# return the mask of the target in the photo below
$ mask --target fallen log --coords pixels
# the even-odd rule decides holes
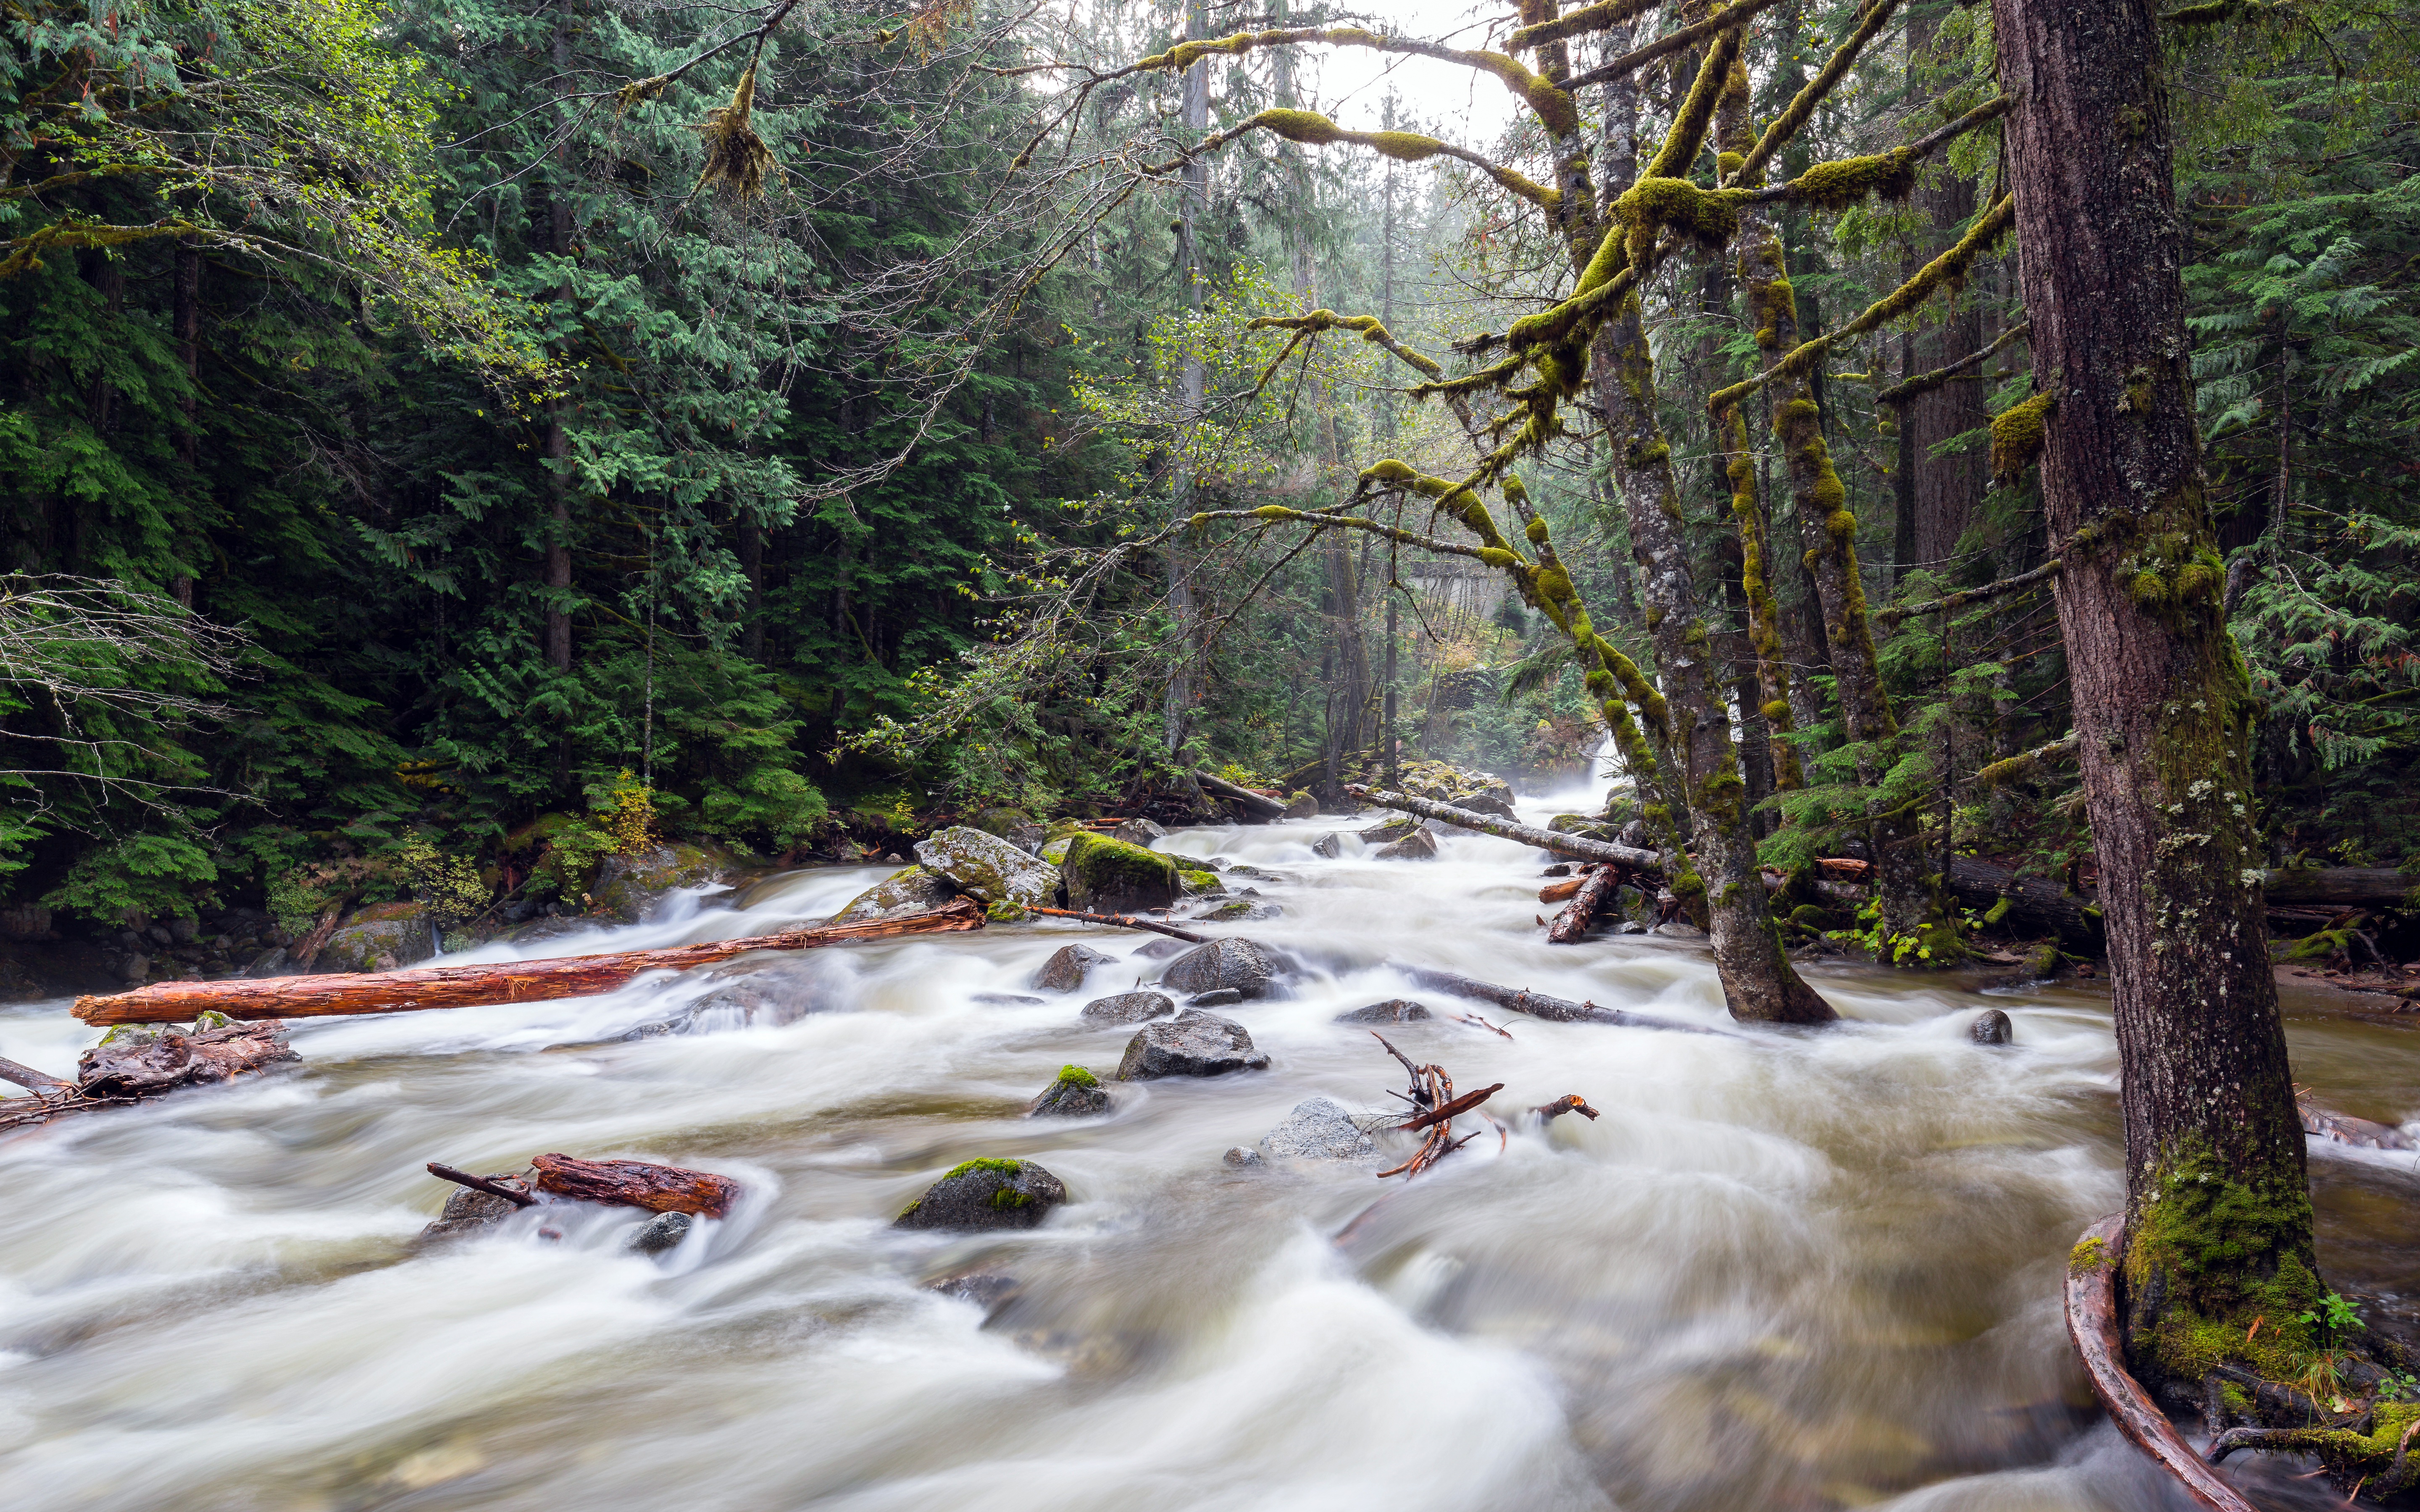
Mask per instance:
[[[2264,877],[2265,901],[2275,903],[2400,905],[2419,879],[2391,869],[2353,868],[2301,868],[2267,871]]]
[[[1195,779],[1202,788],[1214,795],[1266,820],[1282,817],[1287,807],[1285,803],[1209,774],[1196,772]]]
[[[1565,903],[1577,894],[1588,879],[1584,876],[1554,880],[1539,889],[1538,898],[1541,903]]]
[[[2031,928],[2050,930],[2070,945],[2097,953],[2102,949],[2102,933],[2098,909],[2051,879],[2020,876],[2014,870],[1974,857],[1954,856],[1947,881],[1948,889],[1966,906],[1988,911],[2005,901],[2008,906],[2003,915]]]
[[[0,1079],[37,1093],[74,1090],[74,1084],[5,1058],[0,1058]]]
[[[538,1199],[529,1194],[436,1162],[428,1162],[426,1167],[429,1173],[448,1181],[504,1199],[518,1207],[535,1206]]]
[[[1028,905],[1026,912],[1155,933],[1191,943],[1209,943],[1210,937],[1171,925],[1125,915],[1103,914],[1043,906]]]
[[[2305,1096],[2297,1098],[2298,1118],[2307,1136],[2317,1136],[2350,1146],[2381,1149],[2409,1150],[2414,1148],[2411,1139],[2400,1129],[2349,1115],[2316,1104]]]
[[[1489,1099],[1506,1084],[1499,1083],[1459,1096],[1429,1111],[1418,1115],[1397,1127],[1402,1132],[1417,1131],[1450,1121],[1463,1113],[1470,1111]]]
[[[659,1165],[626,1161],[588,1162],[554,1152],[534,1158],[538,1190],[567,1198],[639,1208],[659,1212],[675,1211],[714,1218],[724,1217],[741,1190],[737,1182],[719,1175]]]
[[[2097,1396],[2121,1432],[2169,1472],[2196,1502],[2214,1512],[2255,1512],[2250,1504],[2190,1446],[2125,1367],[2116,1293],[2123,1215],[2112,1214],[2088,1227],[2071,1255],[2065,1287],[2065,1309],[2069,1331]]]
[[[1346,783],[1347,794],[1375,805],[1440,821],[1561,854],[1660,873],[1664,865],[1661,853],[1557,832],[1412,795]]]
[[[272,1020],[234,1025],[188,1035],[176,1032],[124,1037],[85,1050],[79,1060],[77,1090],[87,1097],[151,1097],[187,1086],[213,1084],[300,1057],[285,1041],[282,1023]]]
[[[1543,1123],[1551,1122],[1554,1119],[1568,1113],[1577,1112],[1590,1121],[1596,1121],[1601,1115],[1578,1094],[1568,1094],[1563,1097],[1531,1109],[1531,1113]]]
[[[1556,944],[1575,944],[1585,939],[1595,917],[1608,903],[1622,880],[1619,869],[1611,865],[1602,865],[1588,876],[1564,909],[1550,925],[1547,932],[1548,942]]]
[[[72,1011],[91,1025],[182,1022],[209,1010],[240,1020],[361,1014],[560,999],[607,993],[651,970],[681,971],[754,951],[800,949],[923,933],[977,930],[985,925],[982,905],[959,897],[936,909],[913,915],[658,949],[478,965],[461,965],[311,977],[163,982],[121,995],[79,996]]]
[[[1507,988],[1435,968],[1397,965],[1398,969],[1418,985],[1557,1022],[1593,1023],[1737,1038],[1722,1029],[1565,1000],[1519,989]]]

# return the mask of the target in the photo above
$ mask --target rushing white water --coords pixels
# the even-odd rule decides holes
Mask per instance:
[[[1711,1037],[1511,1019],[1512,1040],[1453,1022],[1403,1025],[1388,1037],[1513,1109],[1579,1091],[1605,1115],[1479,1139],[1407,1186],[1359,1167],[1237,1170],[1220,1162],[1313,1094],[1373,1109],[1401,1072],[1345,1010],[1414,992],[1388,963],[1409,962],[1728,1028],[1710,967],[1688,944],[1632,937],[1544,945],[1534,852],[1485,837],[1452,837],[1435,864],[1313,856],[1320,822],[1176,834],[1162,848],[1250,862],[1288,880],[1254,883],[1285,916],[1235,927],[1304,963],[1289,998],[1227,1008],[1274,1060],[1267,1072],[1122,1086],[1107,1119],[1028,1121],[1021,1106],[1070,1060],[1109,1074],[1130,1032],[1081,1027],[1078,1005],[1157,975],[1156,958],[1098,970],[1084,994],[1004,1004],[1055,948],[1076,938],[1125,957],[1149,938],[1053,922],[822,953],[828,1010],[783,1026],[620,1039],[703,995],[704,980],[658,978],[596,999],[296,1025],[301,1067],[10,1137],[0,1144],[0,1478],[10,1509],[527,1508],[1451,1509],[1831,1507],[2086,1508],[2164,1505],[2163,1485],[2087,1412],[2055,1306],[2064,1251],[2118,1196],[2114,1047],[2096,997],[1841,971],[1817,979],[1849,1020],[1834,1028]],[[447,1196],[422,1164],[508,1170],[544,1150],[673,1161],[737,1177],[748,1196],[659,1260],[624,1251],[637,1213],[526,1211],[485,1238],[418,1251],[409,1242]],[[1074,1199],[1038,1231],[976,1237],[892,1231],[887,1220],[945,1168],[972,1155],[1029,1156],[1061,1176]],[[559,938],[529,954],[567,954],[757,933],[829,914],[881,869],[791,872],[724,906],[688,897],[657,924]],[[0,1011],[0,1056],[64,1071],[92,1036],[54,1003]],[[2400,1038],[2296,1027],[2361,1087],[2414,1071]],[[1021,1289],[994,1317],[927,1284],[969,1270],[1013,1276]],[[1964,1029],[1984,1005],[2016,1020],[2013,1049],[1978,1048]]]

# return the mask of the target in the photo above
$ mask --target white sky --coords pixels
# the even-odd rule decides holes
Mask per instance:
[[[1430,59],[1382,54],[1365,49],[1306,49],[1299,66],[1307,107],[1321,109],[1349,130],[1377,130],[1382,124],[1384,99],[1390,85],[1411,117],[1429,124],[1444,139],[1478,149],[1490,145],[1513,117],[1518,102],[1497,79]],[[1364,0],[1350,8],[1369,20],[1351,23],[1464,47],[1480,47],[1497,42],[1517,24],[1516,12],[1497,0]]]

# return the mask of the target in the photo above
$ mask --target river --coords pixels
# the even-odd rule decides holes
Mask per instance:
[[[1077,1007],[1156,974],[1156,958],[1099,969],[1084,994],[1004,1003],[1058,946],[1078,938],[1125,958],[1152,937],[1053,922],[821,953],[826,1011],[786,1024],[620,1039],[701,995],[703,972],[584,1000],[297,1024],[300,1067],[0,1140],[0,1484],[12,1512],[521,1508],[1049,1512],[1259,1509],[2136,1509],[2183,1504],[2091,1409],[2056,1306],[2066,1249],[2121,1196],[2115,1057],[2105,997],[2085,988],[2003,988],[1823,964],[1810,977],[1846,1016],[1831,1028],[1718,1037],[1493,1017],[1512,1038],[1447,1021],[1401,1026],[1389,1039],[1512,1108],[1580,1092],[1604,1115],[1481,1138],[1407,1185],[1351,1165],[1238,1170],[1221,1162],[1315,1094],[1374,1110],[1401,1071],[1342,1011],[1415,992],[1387,963],[1408,962],[1719,1027],[1730,1026],[1701,948],[1637,936],[1544,944],[1535,852],[1484,836],[1451,837],[1432,864],[1313,856],[1318,822],[1177,832],[1160,848],[1253,864],[1282,918],[1221,927],[1289,949],[1306,967],[1287,998],[1224,1009],[1274,1061],[1265,1072],[1119,1086],[1109,1117],[1077,1122],[1018,1116],[1067,1061],[1109,1075],[1131,1031],[1081,1027]],[[748,1196],[660,1259],[625,1252],[633,1212],[523,1213],[485,1238],[418,1251],[410,1242],[448,1194],[423,1163],[512,1170],[544,1150],[671,1161],[733,1175]],[[2408,1219],[2414,1158],[2329,1150],[2314,1157],[2324,1265],[2344,1290],[2420,1298]],[[656,923],[558,938],[526,953],[560,955],[750,934],[827,916],[887,868],[792,872],[731,897],[678,896]],[[2420,1113],[2420,1036],[2293,1003],[2296,1075],[2343,1110],[2397,1123]],[[979,1237],[895,1232],[887,1219],[960,1160],[1012,1154],[1047,1165],[1073,1198],[1037,1231]],[[0,1056],[63,1072],[92,1037],[56,1002],[0,1010]],[[2284,1461],[2242,1467],[2271,1506],[2342,1505]],[[1017,1283],[994,1315],[929,1283],[979,1270]],[[1995,1005],[2015,1021],[2010,1048],[1970,1043],[1968,1021]]]

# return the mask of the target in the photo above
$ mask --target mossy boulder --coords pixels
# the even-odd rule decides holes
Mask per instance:
[[[1053,1083],[1035,1098],[1027,1110],[1028,1117],[1088,1117],[1109,1112],[1110,1100],[1095,1076],[1084,1067],[1070,1064],[1063,1067]]]
[[[1070,907],[1086,911],[1122,913],[1168,908],[1185,895],[1179,869],[1172,858],[1115,839],[1087,833],[1074,836],[1060,869]]]
[[[1018,909],[1055,905],[1060,882],[1056,871],[1008,841],[973,827],[954,826],[938,831],[913,847],[918,860],[925,869],[947,879],[954,888],[990,905],[1013,905]]]
[[[842,924],[904,917],[943,906],[955,893],[948,880],[920,864],[899,871],[855,898],[832,917],[831,923]]]
[[[729,855],[687,843],[667,843],[629,855],[607,856],[599,865],[597,879],[590,890],[594,910],[627,923],[639,923],[654,911],[669,893],[723,880],[737,869]]]
[[[1403,838],[1378,850],[1375,854],[1376,858],[1394,860],[1434,860],[1439,855],[1435,833],[1424,826],[1413,829]]]
[[[1619,825],[1595,817],[1578,814],[1568,813],[1556,815],[1545,826],[1552,832],[1610,843],[1619,843],[1621,832]]]
[[[989,808],[978,811],[968,823],[968,826],[1007,841],[1030,855],[1033,854],[1047,837],[1047,831],[1042,824],[1025,810],[1010,808]]]
[[[1147,849],[1156,841],[1165,837],[1168,831],[1151,819],[1139,817],[1122,822],[1110,831],[1111,838]]]
[[[1517,822],[1518,816],[1509,797],[1504,795],[1504,791],[1491,789],[1473,791],[1446,799],[1453,807]]]
[[[945,1174],[899,1214],[892,1224],[893,1228],[974,1230],[1032,1228],[1039,1226],[1051,1209],[1068,1200],[1063,1183],[1047,1170],[1032,1161],[986,1158],[966,1162]]]
[[[1319,811],[1319,805],[1315,796],[1307,791],[1297,790],[1289,798],[1282,817],[1288,820],[1301,820],[1316,816]]]
[[[1437,760],[1410,763],[1401,768],[1398,786],[1401,791],[1440,802],[1450,802],[1476,794],[1489,794],[1510,804],[1512,795],[1509,783],[1493,774],[1460,768]]]
[[[358,973],[397,969],[427,959],[437,953],[427,912],[416,902],[377,903],[357,910],[334,933],[318,956],[313,969],[324,973]]]
[[[1214,896],[1222,894],[1227,890],[1223,883],[1216,873],[1206,870],[1180,869],[1179,879],[1187,897]]]

